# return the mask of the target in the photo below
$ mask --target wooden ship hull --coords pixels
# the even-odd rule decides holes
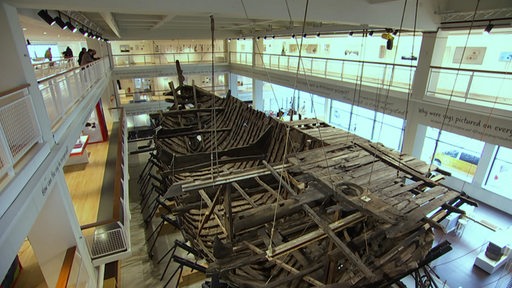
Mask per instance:
[[[145,171],[151,173],[158,199],[154,205],[166,205],[168,217],[179,227],[185,239],[198,255],[208,262],[206,273],[212,277],[212,287],[224,283],[231,287],[386,287],[445,252],[446,246],[433,248],[433,228],[452,211],[460,212],[457,207],[467,200],[458,193],[437,183],[438,177],[427,177],[432,167],[422,161],[389,149],[314,119],[283,122],[255,110],[233,97],[221,98],[197,87],[180,84],[173,92],[171,110],[150,115],[155,129],[154,141],[156,153],[152,153]],[[149,215],[153,217],[155,208],[151,208]]]

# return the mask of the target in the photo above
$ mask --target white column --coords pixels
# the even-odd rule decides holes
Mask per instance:
[[[253,78],[253,108],[260,111],[264,111],[263,91],[263,81],[259,80]]]
[[[65,180],[63,172],[59,171],[54,180],[56,183],[50,191],[47,200],[32,227],[28,235],[29,240],[42,271],[45,279],[49,287],[54,287],[57,282],[66,251],[70,247],[77,246],[77,251],[82,258],[82,266],[87,273],[85,279],[90,283],[94,283],[97,277],[86,246],[85,238],[83,238]]]
[[[237,78],[238,76],[237,74],[229,73],[229,88],[231,91],[231,95],[237,98],[238,94]]]
[[[416,137],[418,124],[419,124],[416,112],[425,94],[428,82],[430,67],[437,33],[434,32],[430,33],[424,33],[421,46],[418,65],[415,72],[412,88],[413,93],[412,94],[409,101],[407,119],[403,141],[404,141],[402,153],[412,154],[415,146],[421,144],[415,142],[419,141],[423,142],[424,138],[420,138]]]

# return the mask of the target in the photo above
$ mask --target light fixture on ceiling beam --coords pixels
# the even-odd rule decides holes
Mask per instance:
[[[349,36],[353,36],[354,32],[352,31],[351,30],[348,34]]]
[[[316,35],[317,38],[318,36],[318,39],[321,35],[321,33],[319,31]]]
[[[83,28],[79,28],[79,32],[82,34],[83,34],[84,37],[87,37],[88,36],[88,32]]]
[[[371,38],[372,37],[374,33],[374,31],[369,31],[368,34]]]
[[[490,21],[489,23],[484,29],[484,34],[490,34],[490,33],[494,26],[494,23],[493,25]]]
[[[71,20],[69,16],[68,17],[68,22],[67,20],[66,25],[71,32],[75,33],[77,31],[77,27],[71,23]]]
[[[58,12],[59,15],[58,16],[54,18],[56,24],[64,30],[67,29],[66,23],[63,21],[60,15],[60,12]]]
[[[55,23],[55,19],[49,15],[47,10],[40,10],[38,13],[39,16],[46,22],[50,25],[56,24]]]

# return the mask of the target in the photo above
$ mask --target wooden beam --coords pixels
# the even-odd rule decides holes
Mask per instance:
[[[256,203],[251,199],[249,195],[244,191],[242,187],[239,186],[236,182],[232,182],[231,184],[242,196],[245,200],[249,202],[249,203],[253,208],[257,207]]]
[[[227,233],[227,239],[231,242],[232,242],[234,237],[233,226],[233,222],[231,202],[231,189],[232,185],[225,185],[224,196],[224,223]]]
[[[310,274],[323,267],[323,264],[318,264],[311,267],[301,271],[295,274],[290,275],[286,277],[279,278],[278,280],[271,282],[264,286],[267,288],[276,287],[281,287],[286,283],[288,283],[295,279],[299,278],[303,278],[306,275]]]
[[[301,236],[285,243],[274,248],[272,252],[269,256],[273,258],[282,256],[293,251],[301,248],[309,244],[314,241],[317,241],[328,236],[320,229]],[[360,212],[357,212],[353,214],[328,225],[331,230],[336,232],[340,230],[345,229],[367,218]]]
[[[362,262],[360,258],[351,251],[335,234],[330,228],[313,210],[313,209],[306,204],[303,204],[302,207],[314,221],[335,244],[349,260],[353,262],[366,277],[371,278],[375,277],[374,273]],[[263,162],[271,172],[274,177],[279,180],[281,177],[265,160]],[[293,195],[295,196],[298,194],[284,181],[282,181],[282,185]]]
[[[214,202],[212,202],[206,193],[202,188],[198,191],[203,200],[206,202],[209,207],[209,209],[207,213],[207,215],[213,213],[214,217],[218,223],[221,229],[227,237],[228,233],[223,224],[216,210],[216,202],[220,193],[220,186],[214,198]],[[203,218],[203,221],[200,226],[198,230],[199,234],[204,224],[203,222],[205,222]],[[208,218],[210,217],[209,215]]]
[[[278,259],[274,259],[272,257],[269,261],[274,263],[279,266],[293,274],[298,274],[299,272],[298,270],[282,261]],[[310,276],[303,276],[303,279],[307,282],[317,287],[320,287],[326,285],[321,282],[315,279]],[[254,245],[244,240],[244,244],[250,249],[256,253],[261,254],[265,252],[263,251]]]
[[[70,276],[73,263],[73,261],[76,249],[76,245],[72,247],[68,248],[65,255],[58,279],[57,278],[57,283],[55,287],[59,288],[63,288],[68,287],[69,276]]]

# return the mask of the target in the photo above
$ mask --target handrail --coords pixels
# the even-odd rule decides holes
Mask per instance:
[[[59,276],[57,281],[56,288],[66,288],[68,285],[69,278],[71,273],[74,257],[76,250],[76,246],[74,246],[67,249],[60,272]]]
[[[11,94],[24,89],[30,86],[30,84],[29,83],[25,83],[8,90],[1,92],[0,93],[0,97],[3,97]]]
[[[409,65],[396,63],[378,62],[372,61],[356,60],[348,59],[336,58],[318,57],[302,56],[299,57],[303,60],[304,59],[326,60],[340,61],[358,63],[363,64],[390,65],[409,68],[412,67],[410,66],[414,67],[417,65]],[[299,58],[298,55],[283,55],[279,54],[261,53],[254,53],[256,55],[274,56]],[[229,53],[241,53],[254,54],[250,52],[239,52],[233,51]]]
[[[37,81],[39,85],[42,82],[48,81],[63,75],[67,73],[71,72],[75,70],[82,69],[93,65],[96,62],[92,62],[78,67],[73,67],[71,68],[55,74],[45,77],[42,78]]]
[[[124,131],[124,109],[120,109],[120,115],[118,131],[117,155],[114,181],[113,206],[113,217],[116,221],[120,221],[121,195],[122,191],[121,181],[123,180],[122,169],[123,158],[124,140],[123,129]]]
[[[94,222],[87,224],[81,225],[80,228],[82,230],[86,230],[92,228],[94,228],[100,226],[111,224],[116,222],[116,220],[114,219],[105,219],[107,220],[103,220]]]
[[[467,69],[461,68],[444,67],[438,66],[430,66],[431,69],[440,69],[444,70],[461,71],[470,72],[472,73],[477,72],[493,74],[512,74],[509,72],[500,71],[484,70]]]
[[[145,53],[141,54],[137,53],[115,54],[112,54],[113,57],[122,56],[154,56],[171,55],[175,55],[194,54],[203,54],[210,55],[212,54],[211,50],[210,52],[196,52],[193,51],[189,52],[165,52],[149,53]],[[228,51],[215,51],[212,53],[217,54],[223,53],[224,54]]]

